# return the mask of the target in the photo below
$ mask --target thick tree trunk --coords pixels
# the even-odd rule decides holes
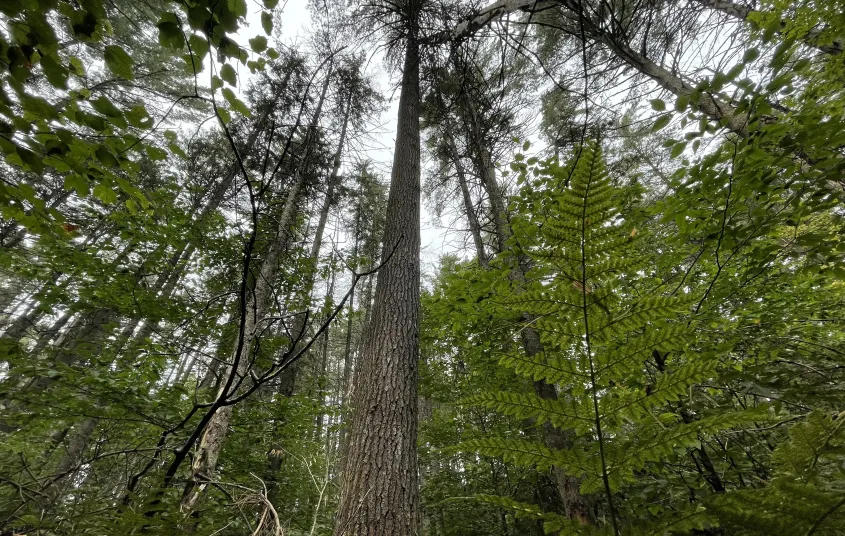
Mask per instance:
[[[334,528],[334,536],[411,536],[417,534],[419,525],[419,496],[416,448],[417,434],[417,385],[419,350],[420,288],[420,132],[419,45],[413,32],[407,37],[392,176],[387,208],[382,258],[385,263],[378,272],[372,318],[365,335],[352,400],[353,415],[339,507]]]

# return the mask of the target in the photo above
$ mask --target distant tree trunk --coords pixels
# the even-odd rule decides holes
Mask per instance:
[[[327,381],[329,345],[329,341],[330,329],[328,328],[322,333],[322,338],[320,352],[320,369],[317,376],[318,382],[317,398],[321,407],[325,404]],[[324,426],[324,415],[321,410],[316,417],[315,428],[315,441],[320,439],[322,435]],[[325,304],[328,305],[331,303],[335,285],[336,273],[332,271],[327,292],[325,299]]]
[[[507,250],[511,232],[510,224],[506,213],[504,196],[496,178],[495,170],[477,113],[470,103],[465,103],[465,109],[471,124],[469,125],[476,151],[475,160],[478,174],[482,177],[482,181],[490,202],[493,219],[500,251]],[[556,504],[559,500],[565,514],[569,517],[587,522],[594,518],[588,500],[580,494],[580,479],[566,475],[559,467],[554,467],[553,471],[558,498],[545,498],[546,503]],[[530,315],[524,314],[525,327],[519,331],[525,355],[531,357],[541,354],[544,350],[538,333],[531,325],[533,319]],[[558,450],[568,448],[572,445],[572,438],[560,430],[547,423],[543,426],[544,443],[547,447]],[[514,286],[516,292],[522,292],[525,282],[525,274],[529,267],[528,259],[523,257],[515,260],[508,276]],[[555,386],[547,383],[543,379],[533,382],[535,394],[542,399],[557,400],[558,394]],[[538,489],[539,495],[545,493],[542,489]]]
[[[348,454],[341,489],[340,502],[334,529],[334,536],[408,536],[417,534],[419,526],[419,493],[416,449],[417,433],[417,386],[419,350],[420,289],[420,130],[419,45],[416,39],[416,12],[409,16],[409,34],[406,38],[395,151],[385,225],[382,258],[385,263],[378,272],[372,318],[365,335],[352,397],[353,416],[349,436]]]
[[[341,458],[345,457],[349,413],[346,407],[349,401],[349,394],[351,383],[353,366],[352,337],[354,315],[355,293],[354,287],[350,293],[344,350],[343,369],[339,394],[341,409],[341,424],[338,441]],[[354,232],[354,240],[352,258],[353,266],[357,271],[357,266],[361,213],[360,200],[356,210],[356,220]]]
[[[245,379],[249,371],[250,360],[256,339],[269,307],[273,284],[278,273],[281,256],[288,248],[295,216],[306,188],[307,174],[303,167],[308,165],[313,144],[313,134],[317,127],[331,77],[331,69],[326,77],[318,103],[305,140],[306,150],[289,190],[277,224],[275,235],[265,254],[251,292],[241,298],[246,300],[243,309],[247,317],[243,321],[243,341],[236,341],[229,374]],[[189,479],[185,487],[180,505],[182,512],[186,514],[193,512],[215,468],[226,437],[234,408],[231,404],[218,407],[201,436],[194,457]],[[223,400],[232,394],[229,390],[234,382],[230,381],[221,387],[217,400]],[[165,476],[172,479],[173,464]]]
[[[166,299],[170,297],[181,279],[183,270],[190,260],[196,249],[196,244],[192,241],[185,244],[172,254],[164,270],[156,279],[153,290],[159,298]],[[215,184],[210,198],[196,217],[197,225],[202,226],[217,210],[230,190],[239,171],[238,162],[234,158],[221,181]],[[288,73],[281,85],[282,90],[276,95],[261,115],[252,124],[244,149],[245,154],[254,154],[260,134],[267,128],[267,123],[271,116],[289,81],[290,73]],[[121,333],[119,341],[128,341],[131,337],[133,341],[128,352],[131,356],[133,350],[150,336],[155,328],[155,322],[145,321],[136,334],[136,330],[141,323],[142,317],[131,320]]]
[[[504,251],[506,247],[505,241],[510,237],[510,229],[503,195],[495,175],[496,171],[478,114],[471,102],[464,96],[462,104],[466,122],[468,123],[472,148],[472,159],[478,175],[487,194],[491,209],[493,222],[496,235],[498,252]]]
[[[446,112],[445,129],[444,133],[455,168],[467,218],[471,235],[476,249],[477,260],[481,267],[486,268],[488,265],[488,260],[481,233],[481,227],[474,206],[468,184],[464,167],[452,133],[452,124],[447,110]]]
[[[351,111],[351,90],[350,95],[347,99],[344,111],[344,117],[337,149],[334,154],[332,171],[328,180],[326,193],[321,208],[311,247],[308,264],[309,273],[302,291],[306,299],[306,307],[310,306],[310,295],[314,285],[322,242],[329,213],[335,199],[335,190],[338,186],[340,175],[339,175],[343,150],[346,142],[347,129]],[[294,394],[297,373],[299,368],[299,362],[295,362],[280,375],[280,386],[279,393],[288,398]],[[306,315],[300,313],[295,321],[291,333],[299,339],[306,328]]]
[[[42,507],[46,508],[58,498],[66,486],[67,479],[75,474],[78,470],[84,454],[92,435],[96,429],[97,420],[93,418],[87,418],[75,425],[65,436],[66,448],[60,461],[53,472],[58,477],[51,479],[43,490],[48,500],[47,504],[42,503]]]

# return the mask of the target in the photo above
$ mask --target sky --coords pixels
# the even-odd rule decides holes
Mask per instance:
[[[398,73],[390,73],[385,65],[380,54],[375,54],[366,67],[368,74],[372,76],[383,96],[389,100],[385,109],[374,123],[365,143],[356,143],[356,148],[366,144],[366,157],[372,159],[376,169],[380,171],[384,181],[388,182],[393,158],[399,95],[395,88]],[[458,252],[464,239],[463,233],[459,231],[452,231],[440,225],[434,213],[423,199],[421,218],[421,259],[423,274],[431,276],[435,274],[439,265],[440,256],[448,253],[453,254]],[[311,23],[311,16],[307,7],[307,0],[289,0],[278,5],[277,10],[282,12],[274,18],[281,26],[281,38],[284,43],[291,46],[297,43],[303,43],[308,36]],[[260,21],[262,2],[258,0],[250,0],[247,24],[237,33],[239,43],[244,47],[250,38],[264,34]],[[249,75],[248,69],[240,65],[240,76]],[[333,225],[330,218],[329,226]]]

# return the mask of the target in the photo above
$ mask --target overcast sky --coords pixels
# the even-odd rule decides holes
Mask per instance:
[[[385,182],[389,182],[389,174],[391,169],[396,126],[399,91],[394,91],[398,73],[389,73],[383,63],[380,55],[376,54],[366,66],[369,75],[373,77],[383,95],[389,100],[387,108],[371,127],[371,132],[364,143],[355,143],[356,147],[366,146],[366,156],[372,160]],[[439,263],[438,259],[443,253],[456,253],[465,237],[463,233],[440,227],[435,216],[428,208],[423,200],[421,223],[422,227],[422,254],[423,271],[429,275],[433,275]],[[282,41],[287,45],[293,47],[304,42],[310,33],[311,16],[307,8],[307,0],[290,0],[280,3],[277,10],[281,10],[281,15],[276,17],[276,21],[281,21],[281,31]],[[263,1],[251,0],[249,4],[250,11],[247,17],[247,25],[238,32],[238,43],[246,47],[249,38],[264,34],[260,21]],[[240,76],[249,76],[249,71],[243,66],[239,66]],[[351,162],[353,155],[345,155],[344,161]],[[465,227],[462,221],[457,226]],[[329,227],[334,223],[329,220]],[[361,158],[365,155],[357,155]]]

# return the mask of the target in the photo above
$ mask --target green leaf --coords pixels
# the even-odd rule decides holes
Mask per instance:
[[[671,115],[667,114],[659,117],[652,127],[652,132],[658,131],[665,127],[671,120]]]
[[[243,115],[249,117],[251,116],[251,113],[244,103],[237,98],[234,93],[230,88],[224,88],[222,91],[224,97],[228,102],[233,110],[237,111]]]
[[[94,187],[93,192],[94,196],[100,200],[103,203],[107,205],[116,202],[118,198],[116,192],[104,184],[101,183]]]
[[[122,117],[122,113],[106,96],[101,96],[96,100],[91,102],[92,107],[98,112],[110,118]]]
[[[163,160],[167,158],[167,152],[157,147],[153,146],[147,146],[146,149],[147,154],[151,160],[156,161]]]
[[[279,52],[274,48],[269,48],[267,52],[267,55],[272,59],[278,59],[280,56]]]
[[[184,48],[185,40],[181,30],[181,25],[178,18],[174,13],[166,12],[161,17],[157,25],[159,32],[159,43],[163,48],[178,49]]]
[[[267,38],[264,36],[257,36],[249,40],[249,44],[254,52],[259,53],[263,52],[267,47]]]
[[[261,23],[264,30],[267,35],[271,35],[273,27],[273,20],[272,13],[264,11],[261,15]]]
[[[270,9],[271,9],[275,8],[278,4],[278,0],[264,0],[264,4],[265,8]]]
[[[17,147],[17,154],[24,165],[32,171],[39,174],[43,172],[44,168],[43,159],[31,151],[22,147]]]
[[[654,99],[650,100],[650,102],[653,110],[661,112],[666,110],[666,106],[665,102],[661,99]]]
[[[49,83],[53,86],[60,89],[67,89],[67,82],[69,74],[69,71],[63,66],[51,55],[42,55],[40,62],[45,75]]]
[[[758,58],[760,54],[759,50],[756,48],[751,48],[746,50],[743,56],[742,62],[746,64],[752,62]]]
[[[58,115],[54,106],[41,97],[36,97],[29,95],[22,95],[20,98],[23,109],[39,119],[57,119]]]
[[[187,10],[187,16],[188,22],[191,28],[196,30],[200,30],[207,27],[208,24],[211,20],[212,15],[207,8],[199,5],[194,6],[189,6]]]
[[[218,107],[217,112],[218,116],[225,126],[227,124],[231,121],[231,116],[227,110],[221,107]]]
[[[233,13],[239,17],[244,17],[247,15],[248,11],[246,0],[228,0],[228,7]]]
[[[71,67],[76,75],[82,77],[86,75],[84,65],[81,59],[77,57],[73,56],[69,58],[69,63]]]
[[[153,127],[153,120],[149,115],[146,109],[142,104],[134,107],[126,112],[125,116],[129,123],[137,128],[146,129]]]
[[[209,45],[208,41],[204,38],[198,35],[191,35],[188,40],[192,53],[202,62],[206,56],[209,50]]]
[[[171,152],[172,153],[183,158],[187,158],[187,156],[184,152],[179,146],[174,143],[169,143],[168,148]]]
[[[69,191],[72,190],[76,192],[79,197],[86,197],[89,193],[89,188],[87,179],[83,176],[78,174],[71,174],[66,176],[64,182],[64,188]]]
[[[133,66],[134,61],[124,49],[115,45],[110,45],[105,48],[104,58],[106,66],[114,74],[127,80],[134,80]]]
[[[670,154],[672,158],[676,158],[677,157],[683,152],[686,147],[687,143],[685,142],[680,142],[676,144],[675,144]]]
[[[220,77],[230,85],[233,86],[237,86],[237,77],[235,69],[233,68],[231,64],[226,63],[222,67],[220,71]]]
[[[100,162],[107,167],[117,167],[118,163],[116,159],[109,149],[105,145],[101,145],[95,150],[95,155]]]

